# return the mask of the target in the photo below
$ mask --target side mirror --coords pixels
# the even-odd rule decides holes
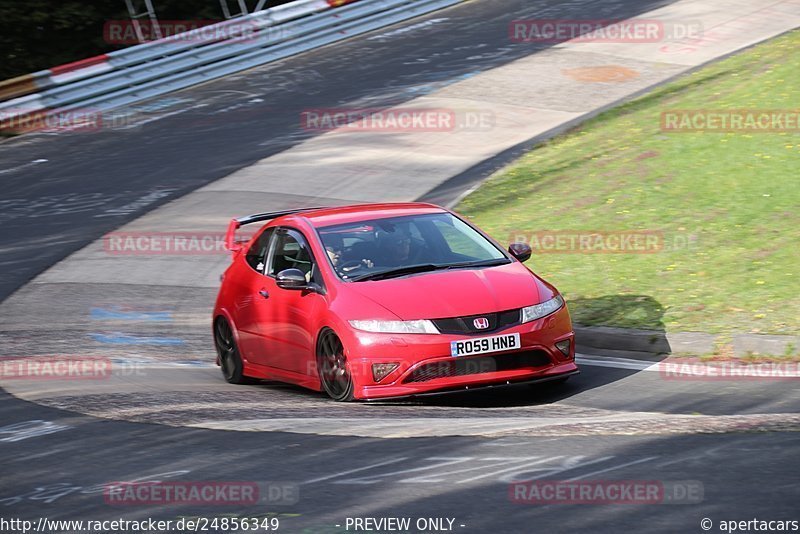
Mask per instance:
[[[521,262],[525,262],[531,257],[532,253],[532,249],[528,244],[522,243],[516,243],[510,244],[508,250],[515,258]]]
[[[284,289],[290,289],[299,290],[306,289],[308,284],[307,284],[305,276],[299,269],[294,268],[290,268],[279,272],[276,279],[277,286]]]

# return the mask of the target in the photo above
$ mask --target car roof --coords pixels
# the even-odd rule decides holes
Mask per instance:
[[[433,213],[445,213],[446,209],[432,204],[410,202],[412,203],[388,203],[360,204],[326,208],[319,208],[281,217],[277,222],[287,222],[293,218],[303,218],[315,227],[320,228],[334,225],[343,224],[364,220]]]

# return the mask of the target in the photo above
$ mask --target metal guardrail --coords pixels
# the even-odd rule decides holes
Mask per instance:
[[[296,0],[296,1],[252,14],[154,41],[129,47],[91,58],[2,81],[0,81],[0,102],[17,97],[36,93],[44,89],[92,77],[98,74],[97,68],[87,68],[99,63],[105,66],[103,72],[130,67],[142,63],[193,49],[214,41],[203,37],[203,32],[211,29],[215,31],[238,25],[248,24],[268,26],[278,24],[332,8],[328,0]],[[0,109],[9,105],[0,103]]]
[[[319,0],[299,0],[294,2],[244,16],[220,22],[216,24],[199,28],[158,40],[122,49],[108,54],[111,63],[117,67],[130,67],[138,64],[155,60],[159,58],[177,54],[213,43],[202,35],[210,29],[216,30],[233,26],[249,24],[266,27],[283,23],[295,19],[311,15],[328,8],[327,3]]]
[[[311,15],[302,19],[273,26],[266,16],[239,19],[238,24],[258,24],[261,28],[239,41],[231,40],[211,42],[206,40],[200,45],[183,44],[180,52],[176,53],[169,48],[176,43],[164,43],[147,51],[149,61],[131,66],[123,72],[113,72],[96,76],[51,90],[39,96],[45,107],[61,107],[78,101],[130,87],[132,83],[139,84],[162,78],[164,73],[179,72],[232,58],[250,52],[278,46],[297,37],[328,29],[332,25],[329,16]],[[338,14],[336,21],[348,21],[384,10],[383,5],[402,5],[409,0],[379,0],[354,5],[354,9]],[[184,39],[203,39],[200,34],[193,36],[189,31]]]
[[[252,24],[256,29],[245,38],[212,41],[205,39],[193,40],[192,32],[200,32],[209,26],[160,40],[111,53],[106,56],[112,70],[89,72],[84,76],[79,73],[61,85],[44,89],[35,94],[0,103],[0,115],[16,110],[23,114],[35,112],[47,114],[80,109],[99,112],[127,105],[281,59],[457,4],[464,0],[365,0],[329,10],[316,9],[323,3],[318,0],[303,0],[213,25],[216,29],[235,24]]]

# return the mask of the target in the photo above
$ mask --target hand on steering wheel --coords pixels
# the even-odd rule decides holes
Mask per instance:
[[[359,270],[364,267],[371,267],[374,265],[373,262],[367,259],[362,259],[360,260],[350,260],[341,264],[338,268],[341,272],[348,274],[354,271]]]

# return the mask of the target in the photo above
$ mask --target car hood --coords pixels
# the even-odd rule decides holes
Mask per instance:
[[[481,268],[431,272],[384,280],[356,282],[348,285],[353,291],[381,305],[403,320],[432,319],[481,314],[519,308],[546,301],[554,296],[554,291],[517,261],[506,265]]]

